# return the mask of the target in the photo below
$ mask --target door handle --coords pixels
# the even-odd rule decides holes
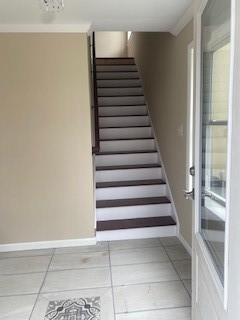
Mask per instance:
[[[193,187],[192,191],[185,190],[184,193],[185,199],[190,200],[194,200],[195,192]]]

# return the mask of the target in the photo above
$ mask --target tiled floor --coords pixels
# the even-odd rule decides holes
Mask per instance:
[[[76,298],[100,297],[101,303],[101,320],[190,320],[191,261],[190,257],[177,238],[163,238],[159,239],[132,240],[106,243],[100,243],[95,246],[67,248],[9,253],[0,253],[0,320],[44,320],[49,301]]]

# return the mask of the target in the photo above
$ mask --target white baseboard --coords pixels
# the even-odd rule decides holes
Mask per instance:
[[[189,254],[191,257],[192,255],[192,248],[190,246],[181,234],[179,233],[177,236],[180,241],[185,248]]]
[[[71,247],[78,246],[82,246],[95,245],[96,243],[96,238],[94,237],[95,238],[74,239],[62,240],[46,241],[32,242],[16,243],[4,244],[0,244],[0,252],[20,251],[25,250],[49,249],[54,248]]]

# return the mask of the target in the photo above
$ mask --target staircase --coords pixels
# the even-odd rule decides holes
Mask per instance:
[[[96,165],[96,203],[97,225],[97,239],[101,241],[166,236],[176,235],[176,224],[169,195],[168,187],[164,178],[164,173],[159,160],[159,156],[143,92],[142,84],[133,58],[96,58],[98,95],[100,138],[100,150],[96,155],[95,161]]]

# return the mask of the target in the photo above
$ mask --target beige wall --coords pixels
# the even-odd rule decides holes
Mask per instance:
[[[188,45],[193,39],[193,23],[191,22],[181,33],[177,38],[168,33],[134,33],[131,38],[129,48],[129,55],[135,57],[144,81],[145,92],[161,152],[175,203],[180,223],[180,231],[187,242],[191,245],[192,219],[191,202],[185,200],[183,192],[185,188],[186,174],[186,153],[187,111],[187,75],[188,53],[187,49]],[[181,133],[183,125],[183,136]]]
[[[87,36],[83,34],[0,34],[0,55],[1,59],[0,86],[0,126],[1,130],[0,143],[0,244],[47,240],[56,240],[94,237],[93,181],[91,147],[89,84],[87,44]]]
[[[99,57],[126,57],[127,55],[127,32],[96,32],[96,56]]]

